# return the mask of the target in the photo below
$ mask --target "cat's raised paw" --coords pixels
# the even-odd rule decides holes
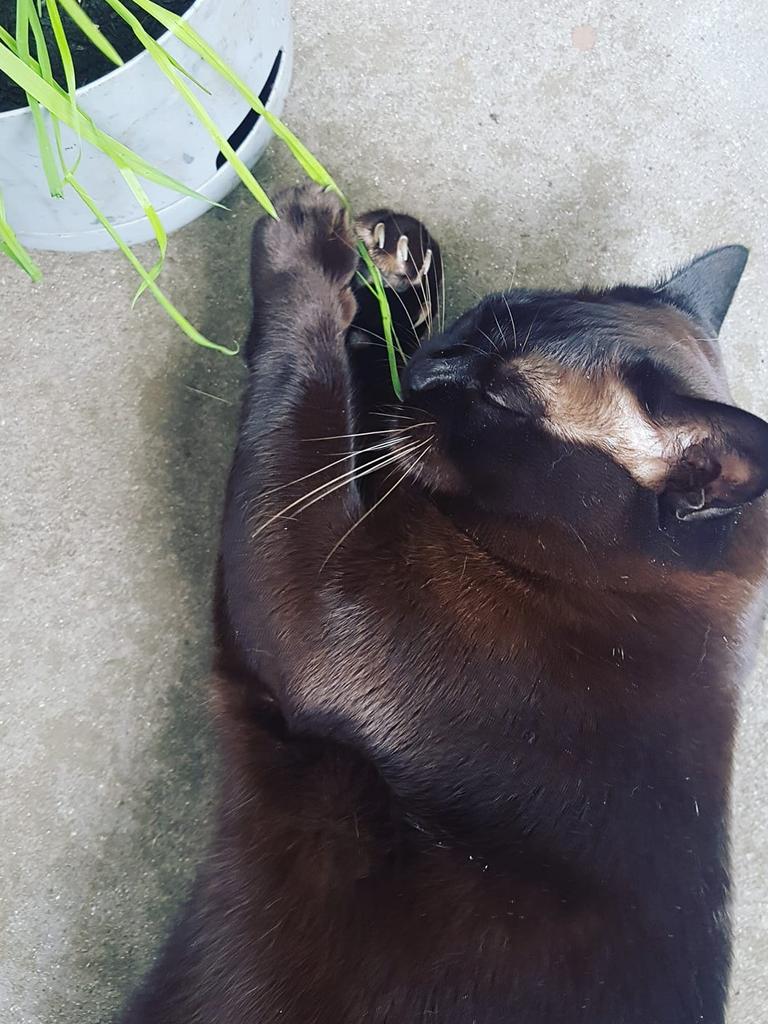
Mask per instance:
[[[275,206],[279,219],[265,217],[257,224],[254,232],[253,253],[255,269],[266,264],[271,271],[305,272],[314,265],[329,279],[343,286],[349,283],[358,266],[357,242],[346,210],[339,196],[314,185],[307,185],[288,190],[277,198]]]

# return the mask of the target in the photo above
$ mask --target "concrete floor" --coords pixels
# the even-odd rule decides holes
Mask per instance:
[[[0,264],[1,410],[0,719],[0,1020],[5,1024],[106,1023],[148,962],[203,850],[214,766],[205,706],[212,562],[241,374],[237,362],[190,346],[149,298],[128,309],[135,282],[121,257],[100,255],[42,257],[46,284],[34,288],[6,263]],[[647,278],[715,243],[737,241],[752,245],[752,258],[723,334],[738,399],[757,413],[768,414],[764,286],[768,271],[768,150],[766,26],[762,0],[642,0],[623,6],[603,0],[471,3],[296,0],[296,76],[286,116],[291,126],[344,184],[358,209],[389,202],[425,217],[445,246],[453,309],[485,290],[514,283],[563,285]],[[763,747],[768,721],[768,664],[764,657],[745,692],[736,784],[737,950],[730,1024],[758,1024],[768,1003],[768,784]],[[242,337],[247,323],[246,252],[254,204],[237,193],[229,213],[211,212],[174,238],[166,278],[168,289],[197,325],[224,341]],[[288,159],[274,147],[259,169],[267,186],[285,185],[297,176]]]

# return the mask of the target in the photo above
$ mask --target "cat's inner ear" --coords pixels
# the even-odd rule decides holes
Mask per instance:
[[[718,334],[730,305],[748,259],[748,249],[739,245],[730,245],[713,250],[699,257],[655,289],[665,300],[691,314],[704,324],[714,335]]]
[[[745,411],[721,403],[692,399],[682,399],[678,422],[686,429],[680,434],[691,440],[673,455],[661,498],[680,520],[697,520],[728,514],[762,495],[768,488],[768,423]]]

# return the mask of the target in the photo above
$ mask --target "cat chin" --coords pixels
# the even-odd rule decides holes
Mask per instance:
[[[453,461],[442,452],[439,440],[436,440],[425,456],[414,466],[410,474],[410,479],[420,487],[434,494],[449,497],[455,497],[470,494],[470,489],[462,474]]]

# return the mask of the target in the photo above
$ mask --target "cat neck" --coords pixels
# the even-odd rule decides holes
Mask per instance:
[[[556,583],[589,593],[657,595],[660,600],[690,600],[692,586],[708,592],[736,577],[754,586],[765,576],[767,558],[764,540],[765,509],[757,506],[732,516],[695,525],[651,523],[634,530],[635,546],[629,547],[617,544],[609,526],[597,521],[579,525],[548,519],[504,519],[489,513],[481,513],[465,499],[452,497],[437,502],[444,516],[479,549],[511,575],[534,582]]]

